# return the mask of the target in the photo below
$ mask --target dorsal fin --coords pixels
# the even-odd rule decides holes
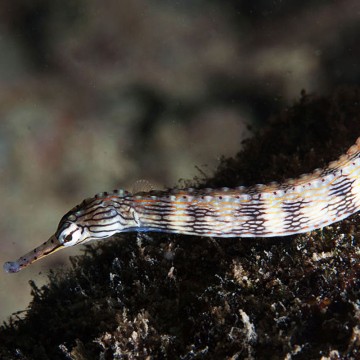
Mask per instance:
[[[148,192],[149,192],[155,189],[154,188],[153,186],[148,180],[144,179],[139,179],[133,184],[131,193],[134,195],[139,193]]]

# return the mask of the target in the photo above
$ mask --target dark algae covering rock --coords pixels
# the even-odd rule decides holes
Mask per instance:
[[[355,359],[360,357],[360,278],[360,217],[356,214],[341,222],[311,233],[288,237],[261,239],[219,239],[151,233],[145,234],[127,233],[119,235],[112,241],[106,241],[84,247],[84,255],[72,258],[73,268],[67,271],[57,270],[49,274],[49,283],[40,289],[31,281],[33,299],[26,312],[13,317],[0,328],[0,359],[273,359]],[[232,159],[224,159],[213,179],[198,180],[198,186],[233,186],[284,180],[313,170],[335,159],[351,145],[360,134],[360,92],[358,88],[342,88],[330,97],[316,97],[303,94],[299,102],[272,119],[269,127],[244,143],[243,150]]]

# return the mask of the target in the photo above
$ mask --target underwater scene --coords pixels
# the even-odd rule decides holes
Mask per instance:
[[[360,75],[359,21],[360,7],[359,1],[277,1],[159,0],[63,1],[35,0],[19,3],[7,0],[0,3],[0,191],[2,202],[0,214],[0,359],[355,359],[360,357]]]

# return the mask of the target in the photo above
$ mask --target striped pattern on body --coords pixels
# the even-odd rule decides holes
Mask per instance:
[[[258,185],[251,187],[244,187],[196,190],[191,188],[180,190],[142,192],[134,194],[121,190],[101,193],[85,200],[67,213],[61,220],[55,234],[46,242],[14,262],[4,263],[5,272],[17,272],[33,262],[65,246],[72,246],[92,240],[103,239],[118,233],[128,231],[156,231],[192,235],[222,237],[260,237],[283,236],[311,231],[341,220],[360,210],[360,137],[355,144],[341,157],[324,168],[280,184]]]

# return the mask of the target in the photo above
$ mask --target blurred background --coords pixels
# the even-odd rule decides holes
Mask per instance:
[[[319,0],[292,1],[238,0],[125,0],[104,2],[99,0],[47,0],[17,1],[3,0],[0,5],[0,241],[0,262],[14,260],[46,240],[53,234],[61,217],[76,204],[98,192],[118,188],[131,190],[137,179],[147,179],[158,189],[181,185],[180,179],[211,176],[221,157],[234,155],[241,148],[241,141],[266,124],[271,116],[296,100],[303,88],[310,93],[327,94],[341,84],[359,84],[360,74],[359,52],[360,4],[358,0],[331,1]],[[79,247],[57,253],[16,274],[10,275],[0,272],[0,319],[5,320],[13,312],[25,309],[30,299],[29,280],[34,279],[37,285],[45,283],[47,270],[68,265],[68,257],[82,251]]]

